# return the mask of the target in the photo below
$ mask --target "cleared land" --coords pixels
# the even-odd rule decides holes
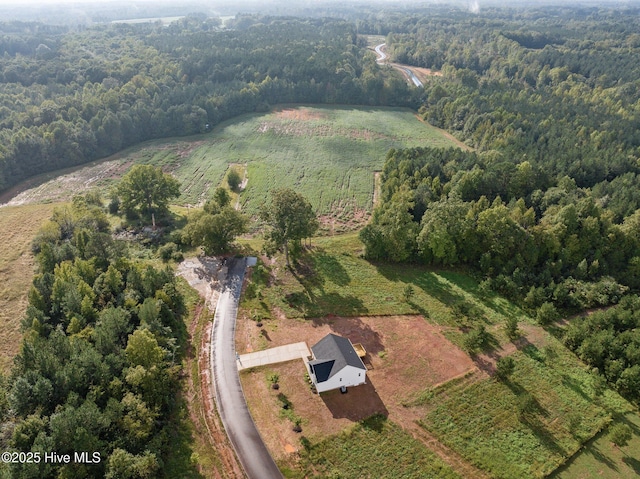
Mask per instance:
[[[329,231],[351,230],[364,222],[373,205],[374,172],[381,169],[388,149],[423,146],[458,147],[458,143],[443,132],[423,122],[410,109],[377,108],[292,106],[277,109],[267,114],[242,116],[218,126],[212,133],[187,140],[157,140],[126,151],[106,161],[70,171],[58,179],[40,178],[40,184],[30,187],[12,200],[13,204],[48,201],[66,198],[92,187],[105,189],[134,163],[156,164],[175,175],[182,185],[181,204],[201,204],[222,181],[230,164],[244,164],[249,181],[239,198],[242,208],[250,214],[255,214],[273,187],[291,187],[303,193],[322,216],[322,222]]]
[[[585,479],[594,478],[613,479],[634,477],[640,475],[640,461],[637,453],[640,449],[640,417],[635,413],[628,413],[615,420],[625,423],[630,426],[633,432],[633,437],[627,446],[619,448],[612,444],[605,431],[588,443],[584,449],[564,466],[549,477],[556,479]]]
[[[462,477],[528,478],[545,476],[579,451],[581,445],[607,427],[614,418],[624,414],[631,425],[640,422],[631,405],[610,390],[599,396],[590,371],[554,337],[531,321],[522,311],[500,297],[483,295],[476,281],[461,272],[446,272],[414,266],[410,268],[370,263],[360,258],[361,246],[354,235],[335,238],[313,239],[311,253],[304,255],[293,274],[282,269],[280,260],[272,261],[257,270],[252,281],[259,291],[254,299],[244,298],[237,335],[237,351],[256,350],[306,339],[310,346],[331,330],[363,344],[367,350],[368,384],[342,395],[338,392],[319,395],[312,394],[304,376],[305,370],[301,360],[243,372],[243,384],[253,415],[280,465],[294,477],[321,475],[346,467],[334,445],[361,458],[372,452],[360,442],[369,426],[361,422],[375,413],[386,417],[389,429],[378,424],[379,434],[373,442],[387,443],[386,431],[398,428],[408,435],[403,448],[423,447]],[[484,325],[490,335],[491,350],[470,356],[460,349],[467,330]],[[628,447],[626,459],[620,454],[599,458],[612,477],[623,477],[638,464],[634,450]],[[497,359],[510,355],[515,361],[515,373],[502,383],[493,377]],[[560,477],[591,477],[592,466],[578,456]],[[521,338],[511,342],[504,332],[505,318],[514,316],[520,320]],[[377,476],[366,461],[358,462],[361,477]],[[268,379],[274,373],[279,374],[280,390],[272,391]],[[412,285],[415,292],[409,301],[402,295],[406,285]],[[291,430],[297,420],[302,424],[301,436]],[[291,405],[283,411],[281,393]],[[385,464],[377,464],[382,474],[388,474]],[[564,476],[579,466],[580,473]],[[416,477],[408,467],[405,477]],[[398,466],[396,478],[406,472]]]
[[[18,351],[21,339],[20,324],[28,303],[27,295],[33,278],[34,260],[30,247],[32,239],[44,221],[49,218],[55,205],[47,204],[0,208],[0,230],[2,238],[0,242],[0,326],[0,342],[3,346],[0,350],[0,372],[7,373],[11,367],[12,359]]]

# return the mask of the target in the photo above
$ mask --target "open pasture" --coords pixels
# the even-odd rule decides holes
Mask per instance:
[[[541,349],[530,343],[512,355],[516,364],[515,373],[505,380],[463,378],[426,391],[412,406],[424,412],[419,424],[472,463],[497,478],[521,478],[544,477],[552,472],[580,449],[582,444],[609,424],[613,415],[631,411],[630,405],[616,394],[608,390],[600,397],[593,389],[593,378],[583,364],[553,338],[547,337],[547,346]]]
[[[222,182],[230,164],[246,164],[248,183],[240,196],[240,203],[247,214],[255,215],[272,188],[291,187],[306,196],[320,215],[324,225],[347,225],[349,230],[364,223],[373,206],[374,173],[381,169],[389,149],[425,146],[453,147],[460,146],[443,132],[419,120],[414,111],[398,108],[371,108],[342,106],[320,107],[291,106],[278,108],[267,114],[244,115],[219,125],[211,133],[190,138],[155,140],[129,149],[101,162],[66,170],[62,176],[51,179],[51,175],[32,180],[30,186],[13,200],[13,204],[64,200],[96,186],[105,191],[126,172],[131,165],[138,163],[158,165],[181,181],[181,196],[176,202],[185,205],[201,205]],[[331,231],[341,230],[330,226]]]

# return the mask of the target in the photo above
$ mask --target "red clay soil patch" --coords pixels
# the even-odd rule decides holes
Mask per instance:
[[[313,111],[305,108],[283,108],[285,109],[274,110],[275,117],[280,119],[299,120],[301,121],[310,120],[322,119],[328,116],[322,112],[317,111]]]
[[[302,419],[303,435],[313,439],[319,439],[336,433],[358,421],[377,413],[385,415],[406,428],[412,428],[415,412],[403,405],[429,386],[441,383],[475,369],[475,365],[468,355],[447,340],[441,332],[442,328],[428,323],[422,316],[386,316],[382,317],[330,317],[311,320],[284,319],[265,323],[268,340],[256,327],[244,326],[237,347],[241,353],[266,341],[268,348],[305,340],[310,347],[327,334],[332,332],[348,338],[354,343],[362,343],[367,352],[364,362],[368,369],[366,385],[348,389],[347,395],[335,390],[321,395],[312,393],[304,377],[306,370],[302,361],[294,361],[242,373],[243,387],[253,416],[267,445],[276,457],[286,458],[286,444],[295,444],[299,435],[292,431],[292,422],[281,417],[279,402],[276,397],[279,392],[286,395],[293,405],[294,413]],[[280,378],[280,388],[277,392],[269,388],[267,374],[276,371]]]

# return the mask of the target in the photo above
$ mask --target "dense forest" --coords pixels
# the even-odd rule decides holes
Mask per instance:
[[[72,206],[56,209],[51,220],[43,226],[33,244],[38,270],[29,293],[29,304],[23,322],[24,338],[0,407],[4,430],[2,441],[5,448],[29,453],[26,460],[16,460],[11,463],[10,477],[31,478],[79,477],[159,477],[176,429],[174,419],[182,357],[185,350],[186,332],[183,320],[185,305],[171,268],[161,270],[132,259],[126,243],[113,239],[99,196],[75,197]],[[53,451],[60,455],[69,454],[73,459],[67,464],[45,459],[44,454]],[[88,450],[89,457],[78,460],[74,454]]]
[[[78,31],[32,23],[14,22],[0,25],[0,124],[0,191],[34,174],[83,163],[112,154],[126,147],[149,139],[203,133],[222,121],[243,113],[268,110],[270,104],[289,102],[370,104],[418,106],[417,95],[400,78],[380,76],[373,53],[366,53],[364,40],[357,35],[353,24],[337,20],[308,20],[240,15],[225,29],[221,29],[219,20],[192,15],[165,27],[158,24],[102,25]]]
[[[637,11],[621,16],[595,10],[554,9],[547,11],[495,11],[491,18],[467,15],[456,18],[415,18],[387,37],[388,49],[394,60],[441,70],[443,75],[432,79],[425,87],[425,100],[419,111],[427,121],[453,132],[473,148],[474,152],[445,152],[426,149],[390,152],[382,176],[382,202],[363,236],[370,258],[419,261],[437,264],[467,264],[478,270],[492,287],[535,308],[548,301],[568,310],[614,303],[627,289],[637,290],[640,253],[638,238],[640,160],[638,65],[640,45],[635,29]],[[411,231],[405,238],[393,231]]]

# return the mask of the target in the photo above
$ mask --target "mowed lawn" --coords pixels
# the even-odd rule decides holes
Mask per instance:
[[[34,236],[44,221],[50,217],[55,204],[4,207],[0,209],[0,342],[3,346],[0,350],[0,372],[8,373],[12,363],[12,359],[18,351],[21,339],[20,324],[27,306],[27,296],[34,272],[34,260],[31,250],[31,243]]]
[[[565,465],[549,477],[556,479],[585,479],[590,478],[615,479],[623,479],[640,476],[640,418],[637,413],[630,412],[619,417],[615,421],[625,423],[631,427],[633,434],[631,441],[625,446],[620,448],[615,446],[610,440],[606,431],[599,435],[587,444],[584,449]]]

